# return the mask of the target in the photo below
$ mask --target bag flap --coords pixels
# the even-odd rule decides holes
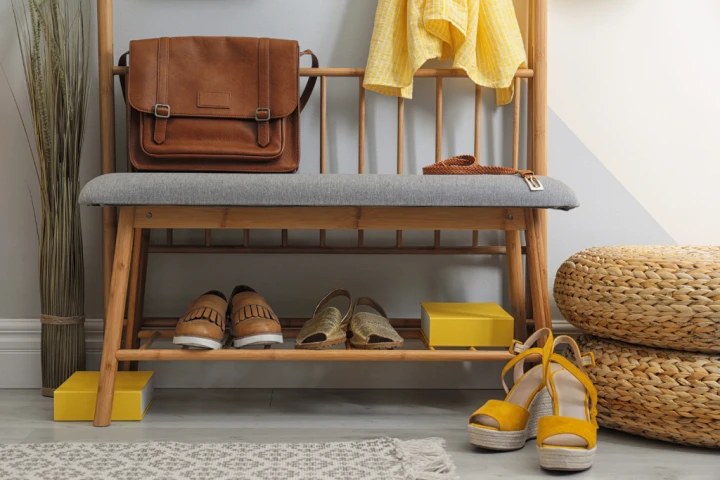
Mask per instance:
[[[296,41],[289,40],[269,39],[269,49],[265,49],[266,58],[260,59],[260,39],[239,37],[176,37],[167,39],[149,39],[132,41],[130,45],[130,66],[128,96],[129,104],[136,110],[147,113],[155,113],[156,104],[166,104],[170,106],[170,116],[203,117],[223,117],[243,119],[255,119],[257,108],[262,108],[266,113],[267,105],[260,105],[260,82],[269,82],[269,87],[264,85],[264,92],[269,91],[270,118],[280,118],[292,114],[298,107],[298,82],[299,48]],[[261,65],[270,71],[260,72]],[[159,79],[164,80],[164,84],[159,84]],[[162,95],[164,101],[158,101]]]

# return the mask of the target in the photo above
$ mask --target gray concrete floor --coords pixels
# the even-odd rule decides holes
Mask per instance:
[[[42,398],[37,390],[0,390],[0,443],[31,442],[129,442],[168,440],[194,442],[310,442],[355,440],[387,436],[409,439],[433,436],[444,437],[462,479],[487,479],[502,478],[525,479],[558,476],[539,469],[533,442],[518,452],[492,453],[476,449],[467,442],[465,428],[469,414],[489,398],[501,398],[501,392],[488,391],[328,390],[158,390],[155,402],[143,422],[118,422],[107,428],[93,428],[90,423],[56,423],[52,421],[52,399]],[[704,450],[648,440],[616,432],[601,429],[595,466],[589,471],[572,475],[572,479],[643,479],[664,480],[677,479],[720,480],[720,451]]]

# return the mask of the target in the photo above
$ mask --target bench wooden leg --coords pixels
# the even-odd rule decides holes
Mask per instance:
[[[144,302],[147,268],[148,253],[150,229],[136,229],[134,235],[134,245],[131,268],[129,288],[129,293],[127,315],[128,317],[125,335],[124,348],[129,349],[135,349],[139,347],[138,333],[142,327]],[[121,369],[127,371],[138,371],[138,362],[122,362]]]
[[[506,251],[508,270],[508,277],[509,293],[513,316],[515,320],[515,338],[519,340],[525,340],[527,336],[527,319],[525,305],[525,281],[523,273],[521,234],[517,229],[510,231],[505,231]]]
[[[120,211],[115,250],[107,312],[105,322],[104,342],[100,370],[97,401],[94,420],[94,426],[110,426],[116,373],[118,369],[116,354],[120,347],[122,334],[125,303],[127,295],[129,275],[132,257],[134,236],[133,231],[134,207],[122,207]]]
[[[526,237],[528,264],[529,268],[528,274],[530,281],[531,299],[532,299],[534,326],[535,330],[552,327],[549,299],[549,294],[547,278],[547,259],[543,242],[540,235],[539,222],[536,209],[528,209],[526,215]]]

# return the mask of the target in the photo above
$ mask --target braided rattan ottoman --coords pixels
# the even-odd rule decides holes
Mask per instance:
[[[720,354],[720,247],[634,246],[618,246],[588,249],[572,256],[560,267],[555,280],[554,292],[557,305],[567,320],[585,332],[601,337],[619,340],[630,343],[679,350]]]
[[[582,350],[595,352],[597,365],[589,370],[589,374],[598,391],[598,420],[601,426],[651,438],[703,447],[720,448],[720,356],[691,353],[637,346],[586,335],[577,340]]]

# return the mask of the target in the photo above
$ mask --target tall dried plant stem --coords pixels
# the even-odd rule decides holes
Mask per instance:
[[[43,394],[50,394],[74,372],[85,368],[84,315],[84,269],[81,225],[78,204],[80,159],[84,136],[89,86],[88,67],[89,39],[84,20],[89,17],[89,3],[85,0],[12,0],[31,110],[34,145],[30,145],[40,188],[39,249],[39,269],[42,328],[42,360]]]

